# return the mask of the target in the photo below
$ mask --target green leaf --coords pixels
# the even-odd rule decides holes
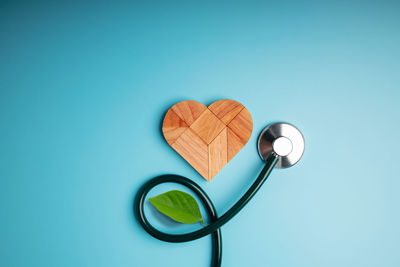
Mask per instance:
[[[199,206],[197,202],[190,194],[177,190],[172,190],[149,199],[152,205],[159,211],[165,215],[178,222],[189,224],[199,222],[201,221],[204,226],[204,222],[201,215]]]

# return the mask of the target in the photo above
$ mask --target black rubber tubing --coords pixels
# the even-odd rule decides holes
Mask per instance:
[[[144,184],[137,193],[134,204],[135,213],[139,222],[148,233],[154,237],[160,240],[174,243],[192,241],[203,237],[212,233],[212,250],[211,267],[221,267],[222,251],[222,241],[220,228],[237,214],[250,200],[257,192],[267,179],[279,159],[278,155],[272,154],[266,161],[266,163],[256,180],[241,198],[224,214],[220,217],[218,217],[216,210],[211,200],[201,187],[190,179],[177,175],[164,175],[153,178]],[[181,234],[170,234],[162,232],[153,227],[147,219],[144,212],[144,206],[146,195],[151,189],[160,184],[170,182],[181,184],[193,191],[199,198],[202,202],[208,214],[210,220],[210,224],[198,230],[189,233]]]

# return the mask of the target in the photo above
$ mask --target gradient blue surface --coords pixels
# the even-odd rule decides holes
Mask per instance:
[[[140,185],[154,176],[169,173],[184,175],[199,183],[209,194],[221,214],[231,206],[254,180],[262,166],[255,145],[258,134],[267,123],[286,120],[300,127],[306,139],[306,151],[301,161],[291,169],[274,171],[267,183],[245,209],[223,228],[223,266],[295,266],[300,267],[375,266],[400,267],[399,161],[400,111],[400,1],[246,1],[204,2],[148,1],[128,3],[111,1],[98,3],[29,3],[1,2],[0,13],[0,266],[9,267],[32,266],[84,267],[133,266],[209,266],[211,247],[210,237],[188,243],[170,244],[152,238],[137,224],[132,211],[133,198]],[[241,102],[250,110],[254,121],[254,132],[248,144],[209,184],[167,145],[160,132],[161,121],[166,110],[177,101],[191,99],[207,104],[222,98],[230,98]],[[176,225],[147,207],[152,222],[163,230],[178,233],[198,228],[202,225]],[[178,186],[166,185],[151,191],[152,195]]]

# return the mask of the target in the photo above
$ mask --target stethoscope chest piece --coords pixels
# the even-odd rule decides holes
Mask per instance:
[[[287,123],[275,123],[268,126],[263,130],[259,136],[258,141],[258,149],[260,156],[263,160],[267,160],[272,153],[278,154],[279,159],[275,167],[280,168],[287,168],[292,166],[298,162],[302,156],[304,152],[305,144],[304,138],[300,131],[296,127],[291,124]]]

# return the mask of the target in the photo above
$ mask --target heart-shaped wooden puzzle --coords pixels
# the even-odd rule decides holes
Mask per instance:
[[[199,102],[189,100],[180,102],[172,106],[165,115],[162,128],[164,136],[167,142],[195,169],[209,182],[244,146],[250,138],[252,132],[253,124],[251,116],[247,109],[241,104],[233,100],[224,99],[215,102],[207,107]]]

